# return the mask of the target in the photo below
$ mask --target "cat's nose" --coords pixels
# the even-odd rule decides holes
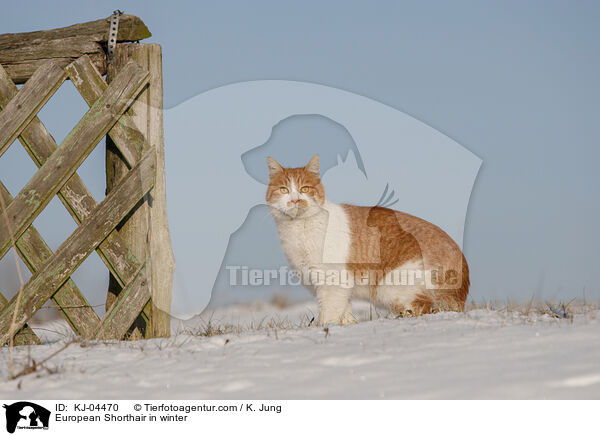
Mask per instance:
[[[292,198],[291,201],[292,203],[296,204],[299,200],[299,198]]]

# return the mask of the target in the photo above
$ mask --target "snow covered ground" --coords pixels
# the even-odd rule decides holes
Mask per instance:
[[[173,338],[134,342],[75,342],[47,363],[53,373],[44,370],[13,380],[8,380],[8,349],[1,349],[0,376],[0,394],[3,398],[46,399],[122,398],[133,399],[433,399],[532,399],[561,398],[600,399],[600,310],[584,306],[570,319],[561,319],[536,311],[525,315],[522,310],[500,310],[474,309],[461,313],[442,313],[414,318],[391,319],[381,316],[369,321],[369,304],[355,304],[355,312],[363,321],[354,325],[323,328],[308,324],[317,311],[315,303],[303,303],[284,308],[267,304],[221,308],[186,322],[173,321]],[[26,362],[29,353],[37,362],[62,347],[69,338],[68,329],[60,321],[33,327],[48,344],[35,347],[16,347],[14,354],[16,362]]]

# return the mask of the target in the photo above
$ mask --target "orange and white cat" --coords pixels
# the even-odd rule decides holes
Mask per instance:
[[[345,324],[355,322],[350,303],[352,298],[364,299],[402,315],[416,315],[441,310],[463,310],[469,287],[469,273],[466,260],[457,244],[440,228],[415,216],[381,207],[366,207],[333,203],[327,200],[319,171],[319,157],[315,155],[304,168],[284,168],[272,158],[268,158],[269,178],[266,200],[277,226],[283,250],[292,268],[298,271],[306,287],[316,295],[319,305],[319,325],[334,323]]]

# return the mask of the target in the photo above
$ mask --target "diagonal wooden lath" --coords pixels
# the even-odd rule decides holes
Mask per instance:
[[[14,336],[14,345],[18,346],[21,345],[35,345],[43,343],[31,328],[25,324],[22,329],[17,332]],[[8,302],[4,296],[0,292],[0,310],[6,306]]]
[[[127,332],[129,328],[134,322],[142,310],[150,300],[151,296],[148,284],[150,279],[150,265],[146,261],[137,273],[133,280],[126,286],[121,291],[112,305],[107,311],[94,335],[94,339],[107,339],[122,338]]]
[[[87,339],[92,338],[100,323],[100,319],[70,277],[52,297],[52,300],[60,310],[62,315],[76,334]],[[16,251],[33,274],[35,274],[53,254],[51,250],[32,224],[16,242]],[[0,181],[0,194],[3,198],[5,204],[10,203],[13,199],[6,187]]]
[[[35,72],[31,78],[6,106],[6,110],[0,113],[0,157],[20,134],[54,93],[61,85],[66,77],[65,71],[51,62],[45,64]]]
[[[97,249],[98,254],[122,288],[134,278],[140,264],[115,229],[102,243]],[[91,107],[108,87],[87,56],[83,56],[66,68],[68,75]],[[74,219],[79,225],[97,205],[96,201],[83,183],[79,176],[75,173],[59,191],[58,196]],[[35,116],[19,138],[20,141],[37,166],[41,167],[58,147],[39,119]],[[141,152],[151,148],[129,117],[122,116],[109,132],[124,156],[130,156],[130,167],[138,160]],[[0,65],[0,109],[6,106],[17,93],[17,88]],[[142,315],[145,320],[149,319],[149,308],[144,308]],[[72,317],[68,322],[72,324]],[[84,328],[88,334],[89,329]]]
[[[65,68],[68,76],[90,108],[102,94],[108,86],[88,56],[83,56]],[[128,116],[122,116],[108,133],[108,134],[121,153],[128,167],[131,168],[137,161],[144,151],[150,149],[150,145],[147,142],[143,134],[139,131],[132,118]]]
[[[52,191],[59,190],[59,196],[78,223],[90,219],[90,214],[96,207],[96,202],[78,176],[74,172],[96,143],[114,124],[123,113],[148,80],[148,74],[133,62],[127,65],[128,71],[123,73],[109,86],[104,85],[96,94],[97,100],[93,105],[88,96],[91,109],[66,139],[58,151],[54,140],[34,114],[29,125],[19,127],[14,134],[21,133],[19,138],[32,158],[41,169],[25,187],[35,187],[37,182],[51,182],[37,197],[23,197],[23,190],[14,201],[7,197],[7,212],[17,226],[15,236],[22,232],[17,243],[17,250],[29,267],[34,269],[52,262],[54,257],[39,235],[30,224],[53,195]],[[139,263],[120,239],[114,225],[100,243],[89,250],[97,250],[115,277],[123,283],[124,295],[109,310],[101,324],[85,299],[68,278],[52,297],[55,302],[66,309],[63,313],[75,331],[85,337],[97,336],[102,337],[119,332],[121,337],[150,299],[146,274],[147,268]],[[8,108],[14,98],[21,95],[0,66],[0,108]],[[132,138],[131,131],[126,131],[127,122],[119,124],[118,130],[129,133],[120,140],[126,148],[125,138]],[[14,310],[14,300],[3,309],[1,319],[5,324],[8,311]],[[142,134],[137,131],[139,149],[148,149]],[[154,173],[145,169],[144,183],[153,181]],[[136,167],[138,171],[148,165],[149,156]],[[28,309],[33,314],[37,308],[29,305]],[[90,310],[89,316],[75,316]],[[69,311],[75,306],[84,312]],[[21,199],[21,209],[14,205]],[[29,335],[33,342],[38,338]],[[17,214],[24,210],[25,216]],[[94,126],[99,131],[94,134]],[[4,116],[9,120],[15,117]]]
[[[150,150],[140,161],[121,181],[117,187],[101,202],[93,212],[57,250],[38,272],[25,285],[21,292],[21,302],[17,311],[16,296],[0,311],[0,344],[5,344],[10,338],[9,330],[14,311],[16,311],[15,331],[21,329],[27,321],[56,291],[84,260],[120,222],[135,205],[154,186],[155,164],[155,156]],[[138,314],[151,296],[147,279],[138,280],[139,273],[127,287],[136,287],[134,294],[142,297],[135,300],[136,307],[131,310]],[[102,331],[103,323],[98,331]],[[142,266],[142,271],[147,267]]]
[[[98,254],[122,287],[132,279],[141,264],[130,251],[125,243],[119,235],[117,230],[114,230],[97,249]],[[58,196],[78,225],[81,223],[97,205],[95,200],[76,172],[59,191]],[[37,166],[41,167],[58,148],[57,144],[38,118],[34,117],[28,126],[18,138]],[[0,108],[5,107],[8,103],[17,93],[17,88],[12,82],[4,69],[0,65]],[[119,121],[110,132],[120,125]],[[79,78],[78,82],[83,82],[84,78]]]
[[[127,67],[96,102],[77,125],[65,139],[58,150],[54,152],[15,198],[7,207],[7,213],[13,235],[9,234],[8,226],[0,227],[0,257],[4,256],[10,245],[11,237],[18,239],[24,231],[33,221],[54,195],[56,195],[100,140],[110,129],[131,103],[134,98],[148,81],[148,74],[132,61]]]

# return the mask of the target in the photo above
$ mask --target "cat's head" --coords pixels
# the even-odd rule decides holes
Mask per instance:
[[[272,158],[268,157],[269,181],[266,196],[266,201],[274,215],[286,216],[293,219],[306,217],[314,214],[320,210],[325,201],[325,191],[320,179],[319,166],[319,158],[316,154],[305,167],[295,168],[284,168]]]

